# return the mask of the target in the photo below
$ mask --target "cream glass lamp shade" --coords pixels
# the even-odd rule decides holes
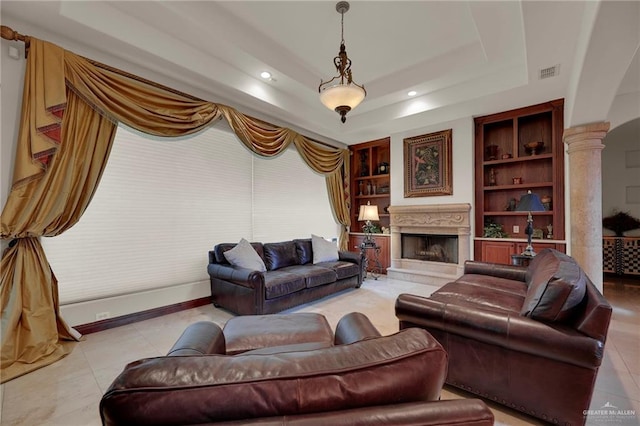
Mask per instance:
[[[378,205],[372,205],[368,204],[366,205],[361,205],[359,212],[358,221],[379,221],[378,209]]]
[[[320,91],[320,101],[330,110],[347,107],[351,110],[358,106],[364,99],[366,94],[364,89],[354,84],[336,84],[325,88]]]

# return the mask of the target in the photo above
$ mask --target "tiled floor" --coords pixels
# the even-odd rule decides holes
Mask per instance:
[[[165,354],[186,326],[195,321],[210,320],[222,325],[230,318],[230,314],[209,305],[85,336],[70,355],[54,364],[13,380],[0,386],[0,398],[2,402],[1,425],[100,425],[98,406],[101,396],[126,363],[137,359]],[[598,378],[592,401],[592,409],[599,409],[607,404],[616,406],[621,410],[635,410],[635,415],[612,418],[588,418],[588,425],[636,425],[640,423],[640,279],[629,282],[605,282],[604,294],[614,307],[613,319],[610,328],[605,357]],[[405,292],[427,296],[437,288],[429,286],[382,278],[376,281],[368,278],[361,289],[348,291],[286,312],[317,312],[325,314],[333,328],[341,316],[348,312],[359,311],[368,315],[383,334],[391,334],[399,329],[394,313],[394,302],[398,294]],[[489,404],[496,416],[496,425],[536,425],[541,423],[534,419],[494,404]],[[442,394],[443,399],[464,398],[466,394],[446,386]]]

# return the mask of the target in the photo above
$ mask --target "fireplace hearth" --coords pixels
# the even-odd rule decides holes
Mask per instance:
[[[391,235],[391,266],[388,270],[388,277],[434,285],[442,285],[462,275],[465,261],[470,259],[470,204],[445,204],[435,205],[389,206]]]

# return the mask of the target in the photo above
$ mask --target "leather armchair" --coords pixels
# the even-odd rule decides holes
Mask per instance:
[[[569,425],[584,424],[598,370],[602,360],[612,308],[573,259],[552,249],[540,251],[527,268],[523,267],[470,261],[465,264],[465,273],[456,281],[446,284],[427,298],[408,294],[400,295],[396,302],[396,312],[401,328],[419,327],[428,331],[443,345],[449,356],[447,383],[548,422]]]

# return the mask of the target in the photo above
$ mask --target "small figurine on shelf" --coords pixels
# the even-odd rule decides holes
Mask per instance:
[[[368,156],[366,151],[362,151],[360,155],[360,176],[368,176],[369,174],[368,160]]]
[[[507,206],[505,210],[508,211],[515,211],[516,207],[516,200],[515,198],[511,198],[509,201]]]
[[[489,186],[495,186],[496,184],[496,174],[495,169],[491,168],[489,171]]]
[[[553,237],[553,226],[554,225],[551,224],[547,225],[547,232],[548,230],[547,237],[548,239],[552,239]]]

